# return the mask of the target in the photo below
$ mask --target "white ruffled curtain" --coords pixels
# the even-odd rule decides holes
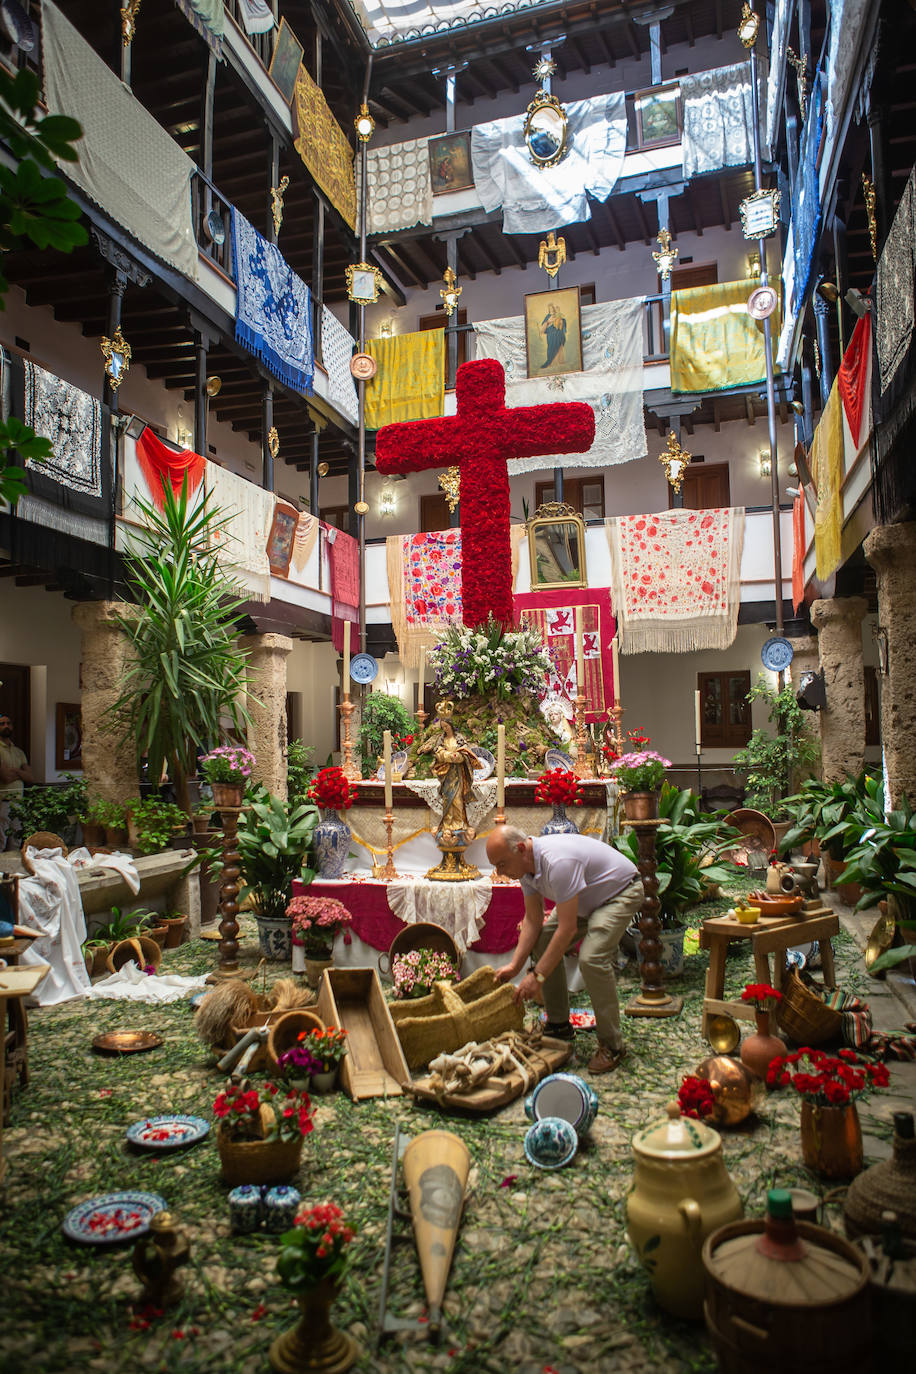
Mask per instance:
[[[749,62],[680,77],[680,84],[683,112],[682,150],[684,176],[688,178],[725,167],[744,165],[753,161],[753,112]]]
[[[588,452],[511,460],[508,465],[511,474],[562,466],[603,467],[643,458],[647,451],[643,405],[643,297],[585,306],[581,311],[583,370],[546,379],[528,378],[524,322],[522,316],[476,323],[477,357],[495,357],[505,369],[508,405],[531,405],[555,401],[586,401],[595,411],[595,440]]]

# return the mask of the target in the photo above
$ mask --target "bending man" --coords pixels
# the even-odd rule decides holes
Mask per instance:
[[[487,857],[499,874],[519,880],[523,891],[525,914],[512,960],[496,972],[499,982],[511,981],[520,973],[528,956],[532,956],[532,967],[515,992],[517,1001],[534,999],[541,984],[548,1019],[545,1033],[570,1040],[574,1033],[569,1021],[569,1001],[563,957],[568,947],[580,939],[579,967],[595,1013],[598,1047],[587,1068],[594,1074],[615,1070],[625,1057],[613,960],[622,935],[643,904],[644,891],[638,871],[625,856],[599,840],[578,834],[529,837],[515,827],[499,826],[487,838]],[[545,920],[544,897],[556,903],[550,918]]]

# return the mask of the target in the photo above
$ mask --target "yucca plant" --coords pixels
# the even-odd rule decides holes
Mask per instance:
[[[112,723],[135,749],[139,771],[145,758],[151,778],[158,779],[166,767],[182,809],[190,813],[187,778],[196,772],[196,755],[217,743],[228,724],[241,735],[250,718],[245,703],[247,655],[237,647],[237,622],[244,603],[237,586],[222,569],[209,537],[214,523],[226,520],[223,512],[209,504],[209,497],[189,503],[186,478],[178,497],[165,480],[163,509],[139,500],[145,528],[127,554],[127,578],[137,609],[119,618],[120,627],[133,646],[135,658],[126,671],[122,693],[111,709]]]

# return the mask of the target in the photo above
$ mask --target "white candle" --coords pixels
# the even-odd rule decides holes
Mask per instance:
[[[343,621],[343,693],[349,694],[350,666],[350,635],[351,623],[348,619]]]
[[[585,694],[585,681],[583,647],[582,607],[578,606],[576,610],[575,626],[576,630],[576,657],[577,679],[577,693],[581,695]]]
[[[613,682],[613,690],[615,707],[619,707],[621,698],[620,687],[619,652],[618,639],[616,633],[612,642],[612,660]]]
[[[421,647],[421,653],[419,669],[418,692],[418,710],[424,710],[425,681],[426,659],[426,646]]]
[[[391,730],[385,730],[383,734],[384,791],[385,803],[386,810],[391,811],[393,798],[392,791],[391,737]]]
[[[499,723],[497,729],[497,790],[496,797],[498,810],[503,810],[505,802],[505,724]]]
[[[694,694],[695,700],[695,741],[698,748],[701,746],[702,739],[701,718],[701,694],[699,689],[696,689]]]

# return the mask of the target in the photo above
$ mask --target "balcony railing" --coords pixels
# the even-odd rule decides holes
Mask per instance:
[[[238,0],[225,0],[225,10],[233,18],[266,69],[269,67],[277,32],[277,27],[264,34],[248,35],[240,11]],[[278,0],[268,0],[278,26],[280,21],[278,6]]]

